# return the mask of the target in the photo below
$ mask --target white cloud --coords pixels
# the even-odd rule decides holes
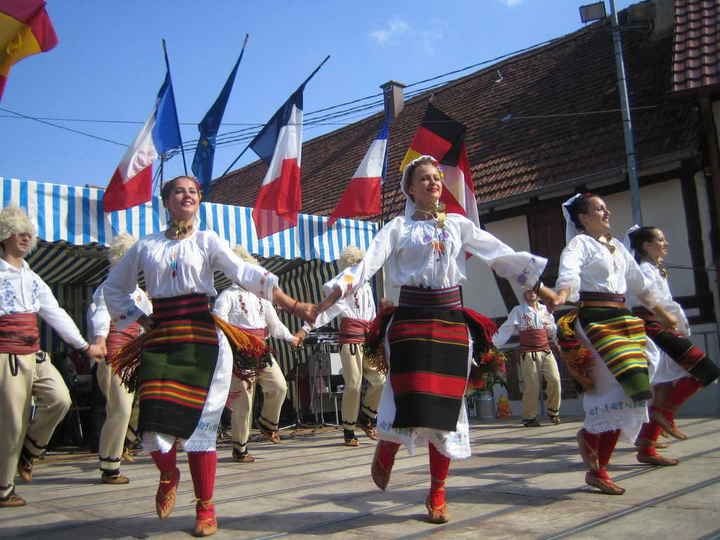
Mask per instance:
[[[409,24],[402,20],[396,19],[388,22],[384,28],[374,30],[369,33],[370,38],[374,40],[377,44],[384,45],[394,38],[407,32],[410,28]]]

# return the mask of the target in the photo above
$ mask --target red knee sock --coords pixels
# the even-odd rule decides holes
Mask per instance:
[[[167,473],[174,472],[176,468],[176,445],[173,445],[168,453],[163,453],[159,451],[154,451],[150,454],[154,462],[161,473]]]
[[[188,452],[188,461],[193,482],[195,495],[198,500],[196,508],[197,519],[213,518],[215,514],[214,509],[214,505],[210,504],[213,496],[216,474],[217,458],[217,454],[215,450],[204,452]]]
[[[444,487],[448,472],[450,463],[450,459],[438,451],[432,443],[428,443],[431,480],[430,497],[430,504],[436,508],[442,506],[445,502],[445,491]]]
[[[621,430],[614,430],[601,433],[600,435],[599,452],[599,465],[603,470],[608,464],[615,447]]]
[[[388,441],[382,440],[377,443],[377,450],[376,457],[385,470],[391,470],[393,466],[396,454],[400,448],[400,444]]]
[[[670,405],[672,411],[677,411],[679,407],[683,404],[693,395],[702,388],[701,382],[696,377],[688,376],[677,381],[672,390],[669,397]]]
[[[645,455],[657,456],[655,444],[659,437],[662,431],[662,427],[657,423],[652,420],[648,423],[643,424],[642,428],[638,436],[638,444],[640,445],[639,452],[640,454]]]
[[[154,451],[150,454],[154,462],[161,473],[161,480],[159,486],[159,491],[162,493],[167,493],[177,485],[180,476],[176,472],[176,445],[174,444],[168,453],[163,453],[159,451]]]

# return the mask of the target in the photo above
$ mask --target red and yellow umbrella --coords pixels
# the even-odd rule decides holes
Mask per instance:
[[[0,0],[0,99],[4,89],[10,69],[15,63],[28,56],[52,49],[59,42],[45,8],[46,3],[42,0]]]

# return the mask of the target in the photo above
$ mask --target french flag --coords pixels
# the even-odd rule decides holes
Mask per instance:
[[[252,215],[258,238],[260,239],[297,225],[297,216],[301,209],[302,202],[300,178],[301,171],[303,105],[304,83],[273,116],[251,143],[250,147],[269,167],[261,185]]]
[[[124,155],[116,169],[105,191],[103,198],[104,212],[110,212],[122,210],[150,201],[152,196],[153,161],[170,150],[181,146],[181,139],[173,88],[169,70],[158,93],[154,108],[142,129]]]
[[[339,217],[364,217],[377,215],[381,213],[381,193],[388,135],[388,126],[384,123],[378,135],[373,141],[350,181],[329,219],[328,228],[332,226]]]

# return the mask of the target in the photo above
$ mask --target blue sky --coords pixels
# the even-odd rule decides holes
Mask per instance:
[[[106,185],[125,150],[147,118],[165,74],[160,39],[167,40],[183,141],[197,138],[197,124],[215,99],[239,53],[245,32],[251,35],[219,133],[242,129],[242,124],[263,124],[326,55],[332,57],[305,90],[306,113],[380,92],[379,85],[391,79],[409,84],[503,55],[570,33],[581,27],[577,8],[590,0],[449,0],[445,2],[422,0],[395,0],[355,2],[336,0],[293,0],[255,1],[125,0],[121,2],[86,0],[47,0],[47,8],[61,43],[52,51],[28,58],[13,66],[0,107],[115,141],[118,145],[15,117],[0,109],[4,145],[0,155],[0,176],[74,185]],[[217,147],[214,174],[220,175],[247,143],[236,143]],[[306,140],[369,114],[369,113],[306,129]],[[166,175],[182,174],[182,161],[178,156],[167,163]],[[632,4],[631,0],[616,0],[617,10]],[[249,151],[240,165],[256,159]],[[193,153],[186,154],[189,169]],[[79,122],[59,119],[92,120]]]

